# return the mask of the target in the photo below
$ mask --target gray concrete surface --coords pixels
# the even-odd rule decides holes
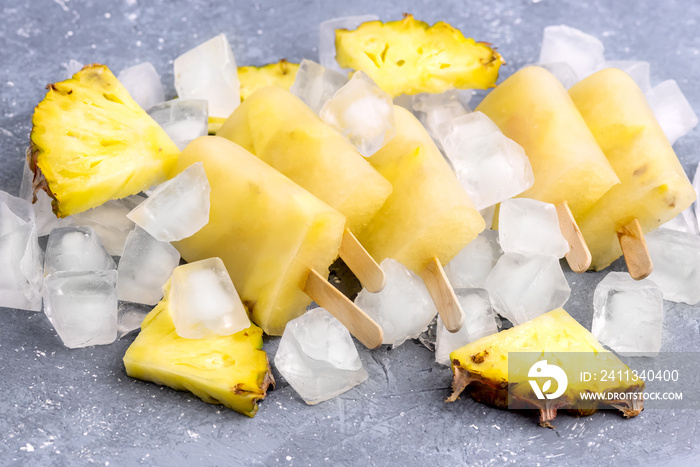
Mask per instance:
[[[534,417],[490,408],[467,399],[445,405],[452,372],[434,363],[430,351],[412,341],[395,350],[362,351],[362,357],[371,377],[367,382],[334,400],[311,407],[305,405],[276,373],[279,383],[253,419],[203,403],[189,395],[128,378],[120,361],[133,336],[112,345],[75,350],[65,349],[43,314],[0,308],[0,465],[131,465],[135,464],[162,465],[328,465],[573,464],[694,464],[700,456],[698,411],[686,410],[648,410],[628,421],[615,412],[601,412],[585,419],[560,415],[554,431],[538,427]],[[240,65],[317,57],[317,25],[326,18],[373,12],[385,20],[398,19],[404,11],[430,22],[447,20],[470,36],[495,44],[509,63],[502,70],[502,78],[537,59],[543,26],[566,23],[602,38],[608,58],[650,60],[653,84],[668,78],[677,79],[696,111],[700,113],[700,93],[697,88],[700,65],[699,4],[686,1],[478,1],[342,2],[309,1],[211,2],[198,0],[101,2],[86,0],[1,1],[0,12],[0,189],[17,194],[33,108],[43,96],[46,83],[59,80],[68,60],[105,63],[116,71],[144,60],[153,62],[162,76],[169,96],[174,96],[172,60],[181,53],[221,31],[229,37]],[[700,308],[667,303],[663,350],[699,351]],[[574,292],[566,307],[584,326],[591,326],[593,289],[604,273],[568,274]],[[700,130],[696,129],[675,145],[676,153],[691,176],[700,157]],[[265,349],[274,354],[276,339],[266,339]]]

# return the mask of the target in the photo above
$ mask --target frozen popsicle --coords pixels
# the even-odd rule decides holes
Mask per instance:
[[[577,220],[593,256],[592,268],[596,270],[604,269],[624,252],[630,274],[637,280],[650,274],[652,266],[641,232],[648,232],[668,221],[692,204],[696,197],[694,190],[662,129],[656,119],[644,95],[632,78],[621,70],[610,68],[598,72],[582,80],[570,89],[569,94],[621,181],[609,191]]]
[[[391,184],[370,165],[341,134],[324,122],[298,98],[289,92],[278,87],[267,87],[254,92],[238,107],[216,134],[240,145],[343,214],[347,219],[347,228],[339,255],[369,290],[378,291],[384,286],[384,276],[382,270],[364,251],[353,235],[365,226],[379,209],[392,191]]]
[[[392,183],[393,191],[371,222],[358,235],[359,240],[379,263],[386,258],[392,258],[402,263],[423,278],[448,330],[455,332],[462,326],[463,314],[452,289],[446,280],[442,266],[448,262],[484,229],[485,224],[472,202],[427,132],[418,120],[408,110],[394,105],[396,136],[369,159],[374,168]]]
[[[557,205],[562,232],[570,243],[570,253],[566,256],[573,270],[582,272],[589,268],[590,255],[578,232],[578,228],[573,224],[566,204],[576,220],[619,180],[562,84],[548,71],[541,67],[531,66],[517,72],[488,94],[476,110],[484,113],[496,123],[506,136],[512,139],[523,147],[530,160],[535,178],[534,186],[518,196],[540,200]]]
[[[180,156],[175,172],[179,172],[197,162],[202,162],[211,187],[209,223],[192,236],[174,243],[184,259],[190,262],[217,256],[221,258],[252,320],[270,335],[281,335],[287,322],[303,314],[312,299],[332,313],[365,345],[372,348],[382,344],[382,330],[371,319],[326,281],[328,267],[337,256],[345,225],[344,216],[235,143],[215,136],[203,136],[190,143]]]

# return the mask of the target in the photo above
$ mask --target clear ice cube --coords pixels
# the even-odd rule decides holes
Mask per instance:
[[[368,375],[363,366],[351,336],[346,328],[323,308],[316,308],[287,323],[274,359],[275,366],[282,375],[307,404],[315,404],[335,397],[358,385],[367,379]]]
[[[456,333],[449,332],[445,327],[439,315],[437,319],[437,334],[435,350],[436,361],[441,364],[450,365],[449,353],[469,343],[498,332],[495,313],[492,308],[488,293],[485,289],[477,288],[455,289],[456,295],[465,314],[464,326]]]
[[[13,196],[6,192],[0,190],[0,236],[4,235],[17,229],[29,222],[35,221],[35,216],[30,203],[27,200]]]
[[[210,195],[211,189],[202,163],[198,162],[188,167],[175,177],[161,184],[150,194],[148,198],[129,213],[127,217],[145,230],[152,236],[158,240],[166,242],[177,241],[190,236],[198,231],[208,223],[210,206]]]
[[[168,298],[169,307],[177,334],[181,337],[195,339],[218,335],[224,336],[233,334],[250,327],[250,320],[222,260],[215,257],[179,266],[173,271]]]
[[[499,232],[491,230],[484,230],[473,240],[462,249],[444,268],[447,277],[454,289],[458,289],[472,287],[484,287],[487,278],[503,253],[498,240]]]
[[[173,99],[156,105],[149,110],[149,115],[163,128],[180,150],[182,150],[193,140],[201,136],[206,136],[208,133],[208,104],[206,100]]]
[[[569,63],[563,62],[553,62],[555,63],[540,64],[541,67],[546,69],[556,77],[561,83],[567,89],[574,85],[579,79],[576,73]]]
[[[37,236],[42,237],[49,234],[54,228],[67,227],[74,225],[74,221],[72,216],[64,218],[57,218],[52,209],[51,199],[44,190],[39,190],[36,195],[36,201],[32,205],[37,228]],[[27,162],[24,166],[23,176],[20,188],[20,198],[26,200],[31,203],[34,195],[32,186],[33,174]]]
[[[81,70],[84,66],[83,64],[71,58],[68,63],[63,63],[64,70],[63,79],[66,80],[72,78],[73,75]]]
[[[318,114],[325,103],[341,88],[348,82],[347,77],[339,72],[326,68],[311,60],[303,59],[297,72],[294,83],[290,88],[290,92],[298,97],[307,104],[308,107]]]
[[[343,29],[354,30],[362,23],[380,19],[375,15],[360,15],[356,16],[351,16],[334,18],[321,22],[319,30],[319,63],[326,68],[340,72],[346,71],[341,69],[336,60],[335,33],[335,29]]]
[[[119,300],[151,305],[156,305],[163,295],[162,289],[172,274],[173,270],[179,265],[180,254],[170,243],[160,241],[154,238],[143,229],[137,227],[128,234],[123,253],[118,266],[118,296]]]
[[[489,229],[492,227],[495,215],[495,209],[497,205],[492,205],[479,211],[480,215],[481,215],[485,222],[486,228]]]
[[[344,135],[363,156],[368,157],[380,149],[395,135],[396,131],[394,124],[393,101],[369,76],[362,71],[358,71],[353,76],[350,81],[334,94],[322,107],[319,114],[322,120],[334,127]]]
[[[146,111],[155,105],[165,100],[164,89],[159,75],[153,64],[149,62],[144,62],[137,65],[132,66],[122,70],[117,77],[117,78],[126,89],[137,104]]]
[[[661,347],[662,325],[664,316],[662,292],[649,278],[638,281],[632,279],[627,272],[610,272],[597,286],[594,293],[594,314],[592,324],[592,334],[603,344],[622,355],[630,354],[652,356],[657,355]]]
[[[412,108],[416,115],[433,139],[442,147],[442,140],[453,130],[453,122],[456,118],[466,115],[472,111],[467,105],[472,95],[471,90],[466,93],[455,90],[451,90],[446,92],[438,94],[425,93],[414,95],[412,101]]]
[[[570,248],[561,232],[556,207],[552,204],[526,198],[515,198],[503,201],[500,206],[499,215],[499,242],[504,252],[512,252],[526,254],[534,254],[553,255],[560,258],[564,257]]]
[[[227,118],[240,103],[240,83],[238,78],[236,61],[225,34],[221,34],[177,57],[174,62],[174,72],[175,86],[179,99],[203,99],[208,101],[208,109],[210,117]]]
[[[129,219],[126,215],[142,202],[145,198],[139,195],[133,195],[121,199],[109,200],[102,205],[77,214],[73,214],[72,218],[76,225],[92,227],[99,237],[105,248],[111,256],[121,256],[127,236],[134,229],[134,222]]]
[[[676,217],[660,226],[659,229],[668,229],[691,234],[698,235],[698,223],[694,209],[694,207],[690,207],[680,212]]]
[[[116,291],[117,273],[114,269],[110,271],[60,271],[47,276],[44,283],[44,311],[65,345],[70,348],[109,344],[115,341],[117,336],[117,295]]]
[[[530,163],[522,147],[502,134],[496,125],[481,112],[473,112],[453,120],[453,130],[442,140],[445,153],[455,170],[458,179],[469,195],[476,207],[480,210],[522,193],[534,184],[534,177]]]
[[[647,94],[648,101],[658,121],[670,143],[673,144],[681,137],[693,129],[698,123],[698,117],[675,80],[670,79],[662,82],[652,88]]]
[[[118,302],[117,339],[118,340],[134,331],[140,329],[142,323],[147,314],[153,309],[153,307],[141,304],[129,302]]]
[[[435,306],[425,285],[419,277],[399,262],[392,259],[385,259],[380,265],[386,275],[386,285],[380,293],[372,293],[364,289],[357,295],[354,302],[380,325],[384,332],[384,343],[397,347],[407,339],[417,338],[428,326],[437,313]]]
[[[550,26],[544,28],[543,40],[538,63],[547,64],[563,62],[569,64],[576,74],[578,79],[582,79],[599,69],[604,61],[604,47],[601,41],[596,38],[577,29],[564,25]]]
[[[549,311],[563,306],[569,298],[571,290],[561,268],[558,258],[552,255],[525,255],[518,253],[505,253],[499,260],[486,281],[485,288],[489,293],[493,305],[496,311],[515,325],[521,324]]]
[[[42,270],[43,254],[39,246],[35,223],[31,220],[0,235],[0,276],[0,307],[13,308],[34,311],[41,311],[43,275]],[[0,209],[6,206],[0,200]]]
[[[650,67],[649,62],[641,61],[619,60],[617,61],[606,61],[601,65],[601,69],[610,68],[617,68],[627,73],[635,81],[645,95],[651,90]]]
[[[700,302],[700,236],[668,229],[659,229],[645,234],[646,243],[653,263],[653,272],[647,277],[652,281],[662,290],[664,299],[675,302],[682,302],[694,305]]]
[[[91,271],[112,270],[116,269],[116,264],[104,247],[95,231],[89,226],[78,226],[54,229],[49,236],[47,244],[44,265],[44,276],[60,271]]]

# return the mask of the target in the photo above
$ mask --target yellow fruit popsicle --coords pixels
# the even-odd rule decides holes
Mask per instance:
[[[647,232],[670,220],[689,206],[695,199],[696,195],[680,163],[648,104],[645,96],[633,80],[621,70],[610,68],[596,73],[579,82],[569,90],[569,94],[621,181],[579,218],[579,225],[593,256],[592,269],[599,270],[605,268],[622,254],[620,243],[625,236],[626,228],[638,220],[642,231]]]
[[[391,184],[378,173],[354,148],[342,135],[325,123],[299,99],[289,92],[278,87],[267,87],[254,92],[238,107],[216,134],[240,145],[346,216],[348,231],[355,233],[365,226],[379,209],[392,191]],[[342,255],[343,249],[340,254],[363,283],[367,282],[352,265],[352,259]],[[378,265],[373,270],[382,272]],[[379,285],[383,284],[383,274]]]
[[[337,256],[345,223],[345,217],[239,146],[225,139],[206,135],[195,140],[187,146],[179,158],[176,173],[196,162],[202,162],[211,187],[209,223],[191,237],[175,243],[183,258],[189,262],[217,256],[223,260],[234,284],[253,321],[270,335],[281,335],[288,321],[303,314],[312,299],[305,291],[309,284],[334,289],[326,280],[328,267]]]
[[[439,265],[448,262],[484,229],[485,223],[447,163],[420,122],[408,110],[394,105],[396,136],[369,159],[374,168],[393,184],[393,191],[369,225],[358,234],[358,239],[378,262],[392,257],[426,279],[426,270],[442,269]],[[430,283],[425,281],[444,319],[447,324]]]

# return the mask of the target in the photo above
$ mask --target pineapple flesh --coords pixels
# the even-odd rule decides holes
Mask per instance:
[[[220,404],[253,418],[258,409],[258,401],[264,399],[269,385],[274,383],[266,352],[262,350],[262,330],[254,325],[230,336],[216,336],[199,339],[187,339],[178,336],[170,314],[167,300],[168,294],[166,289],[165,298],[144,318],[140,333],[128,349],[123,359],[127,374],[131,377],[183,391],[189,391],[207,403]]]
[[[240,83],[240,95],[242,101],[259,89],[269,86],[276,86],[284,89],[289,90],[295,80],[297,72],[300,64],[290,63],[286,59],[282,59],[278,62],[265,65],[261,67],[249,66],[238,67],[238,76]]]
[[[64,217],[96,207],[111,199],[117,199],[141,192],[168,179],[176,163],[180,151],[165,132],[130,96],[126,90],[106,66],[95,64],[84,67],[70,79],[49,85],[45,98],[37,105],[32,120],[31,140],[29,157],[34,176],[34,190],[44,189],[53,199],[53,209],[58,217]]]
[[[372,21],[364,23],[354,30],[340,29],[336,31],[336,59],[341,67],[364,71],[386,92],[393,97],[403,94],[411,95],[425,92],[441,93],[451,89],[485,89],[495,86],[500,66],[505,61],[489,44],[467,38],[458,30],[443,21],[430,26],[424,22],[415,20],[412,15],[405,15],[402,20],[390,22]]]
[[[583,404],[578,395],[584,392],[641,393],[644,388],[644,381],[618,378],[613,381],[598,379],[584,383],[575,381],[570,377],[566,391],[559,398],[541,400],[536,397],[527,385],[514,383],[513,380],[525,381],[530,362],[509,382],[509,352],[529,352],[534,357],[533,364],[541,358],[546,358],[548,363],[557,365],[569,375],[578,375],[582,371],[605,371],[609,374],[623,374],[630,369],[611,352],[604,349],[594,336],[569,315],[565,310],[560,308],[549,312],[520,325],[480,339],[452,352],[450,357],[454,378],[452,387],[453,392],[446,402],[454,402],[465,389],[475,400],[503,408],[508,407],[508,389],[518,406],[540,410],[540,424],[549,428],[558,411],[577,403],[588,408],[590,403]],[[637,416],[643,409],[642,399],[622,399],[606,403],[622,411],[626,417]],[[577,415],[591,415],[598,407],[573,410]],[[578,357],[576,353],[583,353],[584,357]]]

